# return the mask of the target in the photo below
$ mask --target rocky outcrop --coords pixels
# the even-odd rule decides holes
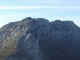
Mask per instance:
[[[0,53],[3,53],[0,55],[0,59],[13,60],[80,60],[80,51],[79,53],[80,49],[79,47],[80,45],[80,28],[71,21],[62,21],[58,20],[50,22],[47,20],[43,18],[35,18],[37,19],[29,17],[27,18],[26,18],[21,21],[13,22],[8,24],[4,26],[0,29],[0,44],[1,42],[0,47],[1,45],[0,49]],[[9,54],[8,52],[9,50]]]

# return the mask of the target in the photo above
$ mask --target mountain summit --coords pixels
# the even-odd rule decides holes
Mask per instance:
[[[12,22],[0,28],[0,60],[80,60],[80,29],[74,22],[70,21],[65,21],[57,20],[50,22],[47,20],[43,18],[33,18],[29,17],[27,18],[26,18],[20,21],[14,22]]]

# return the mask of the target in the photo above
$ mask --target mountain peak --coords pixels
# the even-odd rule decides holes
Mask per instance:
[[[28,17],[24,19],[23,18],[22,22],[33,19],[30,17]]]
[[[24,59],[29,60],[80,60],[80,47],[79,49],[80,45],[80,28],[75,25],[72,21],[64,21],[58,20],[51,22],[50,23],[47,19],[41,18],[34,18],[28,17],[22,20],[23,21],[13,22],[8,24],[4,26],[0,29],[0,60],[6,60],[4,59],[9,60],[26,60]]]

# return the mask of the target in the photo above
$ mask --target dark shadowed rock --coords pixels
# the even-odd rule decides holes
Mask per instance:
[[[35,18],[37,19],[29,17],[22,20],[23,21],[13,22],[8,24],[4,26],[0,29],[0,60],[6,60],[4,59],[9,60],[80,60],[80,47],[79,49],[80,45],[80,29],[77,25],[76,26],[74,22],[70,21],[64,21],[58,20],[51,22],[50,22],[47,20],[43,18]]]

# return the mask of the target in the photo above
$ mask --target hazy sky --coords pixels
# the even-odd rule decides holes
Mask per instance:
[[[50,21],[57,20],[55,19],[65,20],[69,20],[74,21],[79,27],[80,25],[80,0],[0,0],[0,28],[3,24],[4,25],[9,22],[16,21],[20,20],[27,17],[38,18],[45,18],[49,20]]]

